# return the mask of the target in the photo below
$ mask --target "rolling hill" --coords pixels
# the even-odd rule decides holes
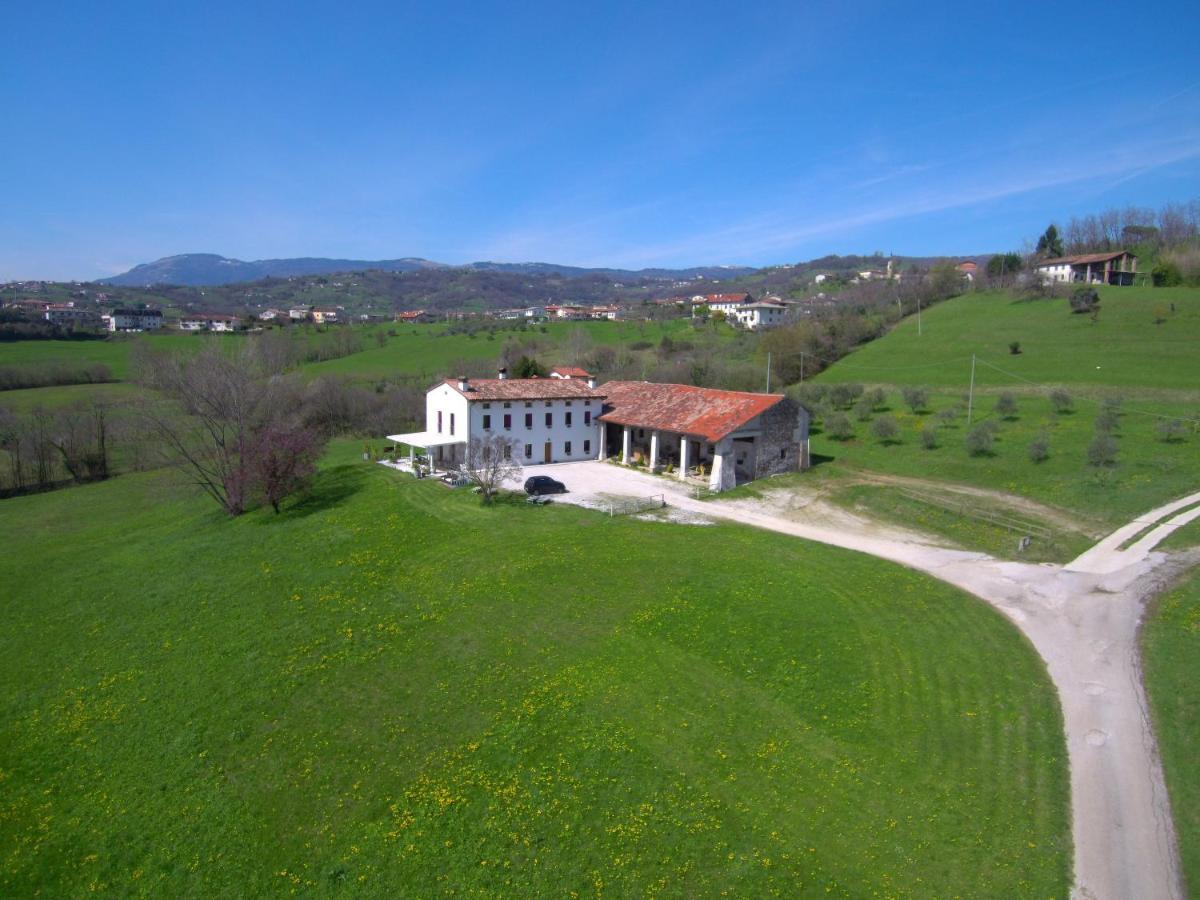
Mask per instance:
[[[212,286],[255,281],[263,279],[366,271],[405,272],[445,269],[458,269],[571,278],[599,276],[609,280],[650,280],[665,281],[736,277],[754,272],[753,268],[733,266],[706,266],[681,269],[657,269],[631,270],[612,268],[589,268],[538,262],[514,263],[484,261],[455,266],[414,257],[385,260],[365,260],[310,257],[245,261],[210,253],[190,253],[170,256],[136,266],[128,271],[98,282],[115,286],[146,287],[157,285]]]

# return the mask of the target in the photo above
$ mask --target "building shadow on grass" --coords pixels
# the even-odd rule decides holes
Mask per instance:
[[[322,470],[317,474],[308,490],[293,499],[286,501],[279,515],[264,516],[261,521],[267,522],[303,518],[338,506],[363,489],[366,479],[366,473],[360,465],[344,465]]]
[[[809,460],[809,468],[814,469],[822,465],[835,461],[836,457],[823,454],[811,453]]]

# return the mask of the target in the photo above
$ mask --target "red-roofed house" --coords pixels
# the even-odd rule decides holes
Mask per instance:
[[[556,366],[549,371],[549,378],[566,379],[574,378],[586,380],[593,376],[582,368],[569,366]]]
[[[1129,285],[1133,283],[1137,262],[1136,254],[1123,250],[1113,252],[1078,255],[1045,260],[1036,264],[1035,272],[1044,279],[1055,282],[1079,282],[1095,284]]]
[[[709,488],[720,491],[734,487],[737,482],[809,467],[809,415],[801,406],[783,395],[718,390],[685,385],[612,381],[598,389],[585,371],[581,376],[510,379],[502,369],[497,378],[472,379],[462,376],[437,383],[427,391],[425,431],[389,436],[389,440],[423,450],[436,468],[451,469],[463,461],[470,441],[501,438],[506,442],[505,450],[524,464],[603,460],[618,452],[624,464],[643,458],[653,471],[669,463],[682,477],[707,474]]]

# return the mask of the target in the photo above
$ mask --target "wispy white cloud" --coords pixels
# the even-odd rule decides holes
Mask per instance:
[[[1126,180],[1180,162],[1200,157],[1200,135],[1192,134],[1153,145],[1130,144],[1088,160],[1062,162],[1031,172],[978,172],[973,179],[959,178],[927,188],[879,199],[875,204],[829,218],[813,211],[810,222],[797,225],[797,214],[789,207],[742,219],[722,228],[696,233],[677,241],[630,248],[619,254],[622,266],[651,265],[698,259],[756,259],[802,249],[805,244],[818,239],[845,236],[865,227],[970,207],[981,207],[1019,195],[1102,179]]]

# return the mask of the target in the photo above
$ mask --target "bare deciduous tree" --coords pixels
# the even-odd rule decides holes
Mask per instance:
[[[191,480],[232,516],[245,511],[249,479],[243,454],[251,442],[257,418],[260,390],[248,359],[222,353],[215,347],[207,347],[192,356],[149,354],[141,361],[141,380],[175,402],[171,405],[150,400],[142,404],[140,412],[160,441],[165,458],[186,472]]]
[[[282,426],[270,426],[255,437],[249,456],[254,487],[278,514],[282,500],[305,487],[316,472],[316,462],[323,448],[323,442],[318,434],[311,429]]]
[[[63,465],[74,481],[79,482],[104,479],[109,476],[109,436],[106,407],[99,402],[89,405],[77,405],[57,414],[49,439],[52,446],[59,451]]]
[[[496,435],[485,439],[472,439],[467,446],[464,459],[457,468],[457,473],[479,489],[484,504],[489,504],[506,480],[519,478],[523,468],[516,458],[517,441]]]

